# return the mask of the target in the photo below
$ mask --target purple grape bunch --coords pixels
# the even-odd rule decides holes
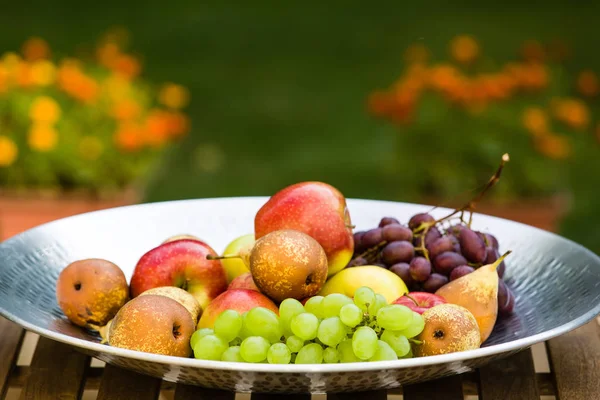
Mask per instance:
[[[377,265],[388,269],[400,277],[405,283],[410,291],[423,291],[433,293],[446,284],[470,273],[482,266],[495,262],[500,256],[498,239],[491,234],[473,230],[466,224],[460,222],[444,229],[429,213],[419,213],[410,218],[407,225],[400,223],[398,219],[387,216],[382,218],[378,226],[372,229],[354,233],[355,249],[354,255],[348,266]],[[504,260],[497,268],[499,277],[498,300],[499,315],[505,316],[512,313],[515,301],[514,296],[503,279],[506,267]]]

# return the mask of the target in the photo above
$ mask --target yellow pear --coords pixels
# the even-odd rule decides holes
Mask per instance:
[[[498,303],[497,299],[499,278],[496,270],[498,266],[510,252],[508,252],[493,263],[481,267],[469,274],[463,276],[441,287],[435,294],[441,296],[449,303],[459,305],[469,310],[475,318],[479,327],[482,344],[490,335],[496,322],[498,311]]]

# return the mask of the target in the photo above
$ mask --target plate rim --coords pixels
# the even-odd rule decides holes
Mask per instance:
[[[469,360],[503,354],[528,348],[535,344],[566,334],[584,325],[600,315],[600,302],[592,309],[567,323],[541,333],[523,338],[476,349],[440,355],[385,361],[330,364],[291,364],[279,365],[202,360],[191,358],[162,355],[114,347],[109,345],[73,337],[66,334],[39,327],[24,320],[0,307],[0,315],[29,331],[39,335],[74,347],[79,350],[87,350],[95,353],[165,365],[171,367],[233,371],[251,373],[271,373],[294,374],[302,373],[319,374],[362,372],[377,370],[392,370],[441,364],[458,363]],[[247,199],[258,200],[267,200],[270,196],[231,196],[229,197],[211,197],[151,202],[119,206],[77,214],[41,224],[20,233],[0,243],[0,248],[19,240],[23,236],[42,229],[47,226],[73,219],[99,213],[104,213],[119,209],[146,207],[159,204],[164,205],[178,203],[231,200],[242,201]],[[516,224],[539,231],[554,238],[568,242],[600,263],[600,256],[578,243],[552,232],[519,222],[483,213],[476,212],[476,214],[507,223]],[[387,200],[352,198],[346,198],[348,203],[370,202],[433,208],[451,211],[450,208],[425,204]]]

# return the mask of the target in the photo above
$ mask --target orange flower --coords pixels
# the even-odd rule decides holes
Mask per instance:
[[[430,56],[429,50],[421,43],[409,46],[406,50],[404,54],[404,59],[407,64],[423,64],[427,62]]]
[[[585,96],[592,97],[597,95],[600,91],[600,87],[597,75],[593,71],[589,70],[583,70],[579,75],[577,79],[577,88],[580,93]]]
[[[181,85],[176,84],[172,83],[166,83],[161,89],[158,95],[159,102],[167,107],[175,109],[180,109],[186,106],[189,102],[189,93],[188,89]]]
[[[70,95],[79,100],[85,102],[91,102],[96,99],[98,92],[98,83],[92,78],[85,75],[79,66],[79,62],[72,60],[64,61],[59,68],[57,80],[59,87]]]
[[[453,66],[446,64],[441,64],[432,68],[431,68],[429,76],[429,84],[435,89],[443,91],[451,91],[461,84],[461,77],[458,71]]]
[[[114,136],[117,146],[123,151],[132,152],[140,149],[143,145],[143,134],[141,129],[138,125],[131,123],[126,123],[120,125]]]
[[[188,132],[190,128],[190,123],[189,118],[185,115],[179,112],[169,112],[167,118],[168,131],[170,135],[175,137],[180,136]]]
[[[28,135],[28,143],[30,147],[34,150],[42,152],[46,152],[54,149],[58,141],[58,132],[51,126],[43,123],[41,124],[36,124],[32,125]]]
[[[552,159],[559,160],[563,160],[569,157],[572,153],[572,148],[571,144],[566,137],[553,134],[540,136],[535,139],[535,147],[540,153]]]
[[[36,61],[49,58],[50,54],[50,49],[46,41],[38,37],[32,37],[25,42],[22,48],[22,52],[26,60],[31,61]]]
[[[140,62],[134,57],[126,54],[122,54],[116,59],[114,64],[113,69],[128,79],[132,79],[139,75],[141,68]]]
[[[166,143],[168,139],[170,131],[169,130],[169,114],[163,110],[151,109],[145,121],[144,130],[146,133],[146,142],[155,147],[160,147]]]
[[[51,62],[46,60],[43,60],[35,62],[31,65],[31,79],[34,84],[41,86],[47,86],[53,83],[55,79],[56,75],[56,69],[55,65]]]
[[[473,62],[478,56],[480,51],[479,46],[477,42],[472,36],[466,35],[461,35],[452,39],[450,46],[450,52],[453,58],[458,62],[464,64],[468,64]]]
[[[33,82],[30,65],[24,62],[20,62],[16,70],[16,84],[22,87],[27,87],[32,86]]]
[[[8,87],[8,73],[6,69],[6,67],[5,69],[1,63],[0,66],[0,94],[6,92]]]
[[[534,40],[529,40],[524,42],[521,48],[521,55],[524,60],[531,62],[543,62],[546,57],[544,47],[538,42]]]
[[[100,46],[96,50],[96,57],[101,65],[111,69],[114,67],[121,53],[119,48],[117,44],[108,42]]]
[[[588,107],[582,101],[575,99],[564,99],[553,101],[553,106],[552,106],[555,117],[562,122],[576,129],[584,129],[589,126],[590,118]]]
[[[56,101],[52,98],[47,96],[40,96],[34,101],[30,107],[29,111],[29,115],[30,119],[37,123],[41,123],[54,124],[59,119],[61,114],[61,110],[59,106]]]
[[[93,136],[85,136],[80,140],[79,147],[79,152],[82,158],[87,160],[94,161],[98,159],[102,153],[104,149],[102,142],[97,137]]]
[[[390,115],[393,110],[394,104],[392,95],[386,92],[382,91],[377,91],[370,94],[367,101],[367,108],[370,113],[376,116],[382,117]]]
[[[112,114],[114,118],[122,121],[127,120],[131,120],[139,116],[141,110],[139,104],[132,100],[128,99],[123,99],[114,106],[112,110]]]
[[[18,154],[18,149],[14,141],[8,137],[0,135],[0,167],[7,167],[11,165],[16,161]]]
[[[529,107],[524,111],[523,118],[523,124],[528,131],[535,136],[540,136],[546,134],[548,131],[548,121],[546,112],[542,108],[536,107]]]

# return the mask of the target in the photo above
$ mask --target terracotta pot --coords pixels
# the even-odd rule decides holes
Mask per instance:
[[[16,193],[2,191],[0,195],[0,240],[4,240],[26,230],[47,222],[74,215],[109,208],[134,204],[139,201],[138,195],[131,191],[127,191],[100,198],[80,193],[65,193],[30,191]]]

